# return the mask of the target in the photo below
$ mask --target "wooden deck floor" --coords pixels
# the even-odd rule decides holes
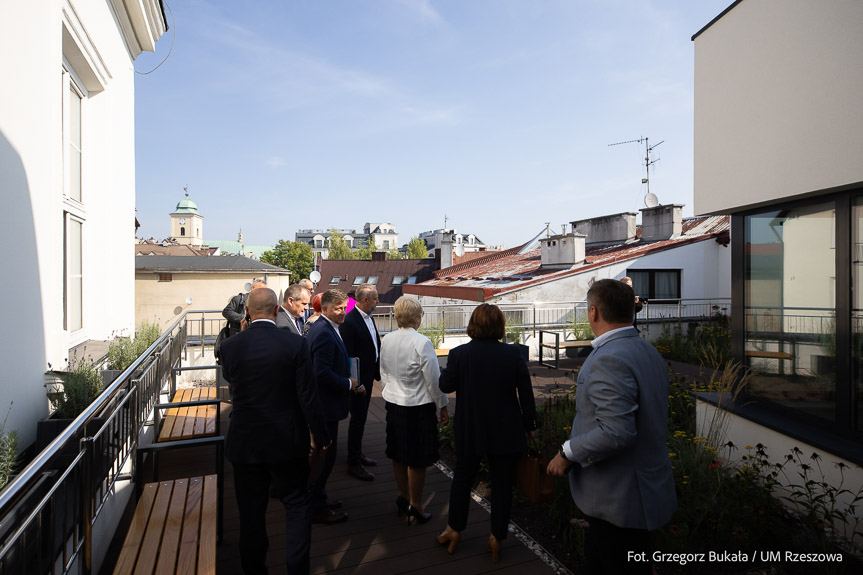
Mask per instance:
[[[340,499],[349,518],[346,522],[333,526],[313,525],[310,572],[315,573],[392,575],[406,573],[421,575],[430,574],[496,573],[517,575],[548,574],[556,572],[512,534],[505,540],[500,562],[494,565],[486,548],[489,531],[489,515],[480,505],[472,500],[468,526],[455,553],[451,555],[435,541],[435,535],[446,527],[450,479],[436,467],[429,468],[424,492],[425,508],[434,517],[424,525],[407,526],[406,519],[397,517],[395,502],[397,491],[390,462],[385,455],[385,415],[383,398],[373,396],[363,442],[365,455],[378,460],[378,466],[369,468],[377,477],[371,482],[358,481],[347,474],[346,454],[347,420],[340,423],[338,460],[328,482],[328,494],[331,500]],[[225,463],[224,539],[217,552],[217,574],[231,575],[241,573],[238,544],[239,536],[238,513],[234,493],[232,465]],[[160,478],[168,479],[210,472],[215,465],[211,447],[164,454],[160,464]],[[270,542],[267,561],[272,573],[284,573],[284,512],[280,501],[271,500],[267,515],[267,528]],[[548,385],[567,384],[566,374],[544,368],[532,369],[538,401]],[[227,430],[231,405],[222,403],[222,430]],[[113,561],[110,550],[102,572],[111,573]],[[113,548],[122,543],[125,526],[121,524]]]

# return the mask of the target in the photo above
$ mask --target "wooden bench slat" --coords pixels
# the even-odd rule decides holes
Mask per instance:
[[[182,539],[177,564],[177,573],[190,574],[195,572],[197,563],[201,517],[201,499],[203,491],[203,477],[190,478],[183,527]]]
[[[161,541],[165,518],[168,510],[173,489],[173,481],[164,481],[159,483],[158,491],[150,515],[141,545],[141,549],[135,569],[135,574],[152,575],[158,557]]]
[[[184,435],[185,425],[189,410],[189,407],[182,407],[178,409],[177,416],[179,421],[175,424],[174,429],[171,434],[171,439],[174,440],[185,439],[189,437]],[[184,389],[182,395],[178,392],[175,396],[174,402],[178,402],[189,401],[190,394],[190,390]],[[181,399],[177,400],[178,395]]]
[[[216,575],[216,552],[218,509],[218,480],[216,475],[208,475],[204,479],[203,507],[201,521],[201,531],[199,540],[198,567],[198,575]]]
[[[183,438],[192,438],[196,437],[195,430],[196,419],[199,407],[194,406],[192,407],[186,407],[186,416],[182,427],[181,432]],[[191,393],[186,394],[187,399],[182,400],[184,401],[196,401],[200,399],[200,389],[197,388],[186,390]]]
[[[151,483],[145,485],[136,507],[135,513],[114,570],[117,575],[125,575],[132,572],[138,557],[140,546],[150,515],[151,510],[159,487],[159,483]]]
[[[164,533],[159,552],[159,557],[155,572],[159,575],[174,575],[185,507],[188,487],[188,479],[179,479],[174,481],[173,491],[170,504],[165,522]]]

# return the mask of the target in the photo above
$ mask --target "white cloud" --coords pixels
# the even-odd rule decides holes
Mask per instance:
[[[446,23],[445,21],[432,5],[430,0],[398,0],[400,4],[408,8],[414,13],[416,17],[424,22],[430,23],[436,25],[441,25]]]

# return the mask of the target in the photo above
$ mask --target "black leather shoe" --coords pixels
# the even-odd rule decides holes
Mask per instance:
[[[375,476],[367,470],[361,465],[353,465],[348,467],[348,474],[357,479],[364,481],[374,481]]]
[[[377,461],[373,459],[369,458],[364,455],[361,455],[359,460],[361,465],[366,466],[375,466],[377,465]]]
[[[342,502],[341,500],[329,501],[329,499],[326,503],[326,508],[333,510],[340,509],[342,506]]]
[[[326,507],[314,514],[312,518],[312,523],[330,525],[340,523],[348,519],[347,513],[343,512],[336,512]]]

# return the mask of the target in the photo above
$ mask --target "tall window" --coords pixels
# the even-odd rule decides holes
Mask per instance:
[[[831,421],[836,419],[837,346],[836,315],[836,209],[833,201],[791,209],[777,209],[744,217],[745,234],[743,276],[745,289],[744,316],[744,354],[752,374],[748,394]]]
[[[83,225],[81,221],[66,213],[64,220],[65,243],[64,256],[65,269],[64,310],[64,329],[72,332],[82,329],[83,324]]]
[[[68,197],[77,201],[82,202],[82,144],[81,111],[82,95],[71,81],[69,85],[68,104],[67,146],[68,186],[67,191]]]

